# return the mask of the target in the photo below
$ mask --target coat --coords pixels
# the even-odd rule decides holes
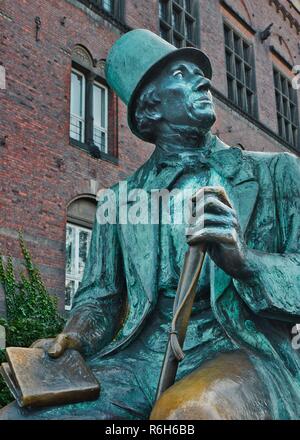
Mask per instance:
[[[247,352],[260,376],[268,388],[273,407],[274,419],[300,418],[300,353],[291,346],[291,330],[294,324],[300,321],[300,160],[289,153],[260,153],[244,151],[224,145],[223,149],[214,155],[211,166],[219,176],[236,211],[248,246],[256,253],[259,268],[253,278],[244,281],[233,279],[214,264],[210,264],[211,307],[217,320],[236,347]],[[86,354],[101,359],[122,350],[137,338],[155,308],[157,300],[157,277],[159,261],[159,225],[108,224],[102,225],[95,222],[89,255],[81,285],[74,299],[73,316],[80,314],[81,323],[89,322],[89,330],[83,337]],[[168,188],[182,170],[181,163],[174,164],[172,171],[165,170],[161,180],[158,171],[158,156],[156,150],[149,160],[127,180],[128,191],[132,188],[142,188],[149,192],[153,188]],[[72,315],[69,322],[72,327]],[[118,186],[112,189],[117,192]]]

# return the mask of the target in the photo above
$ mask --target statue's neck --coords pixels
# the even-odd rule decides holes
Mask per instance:
[[[159,147],[163,146],[174,152],[193,152],[201,150],[201,152],[206,153],[213,149],[216,142],[216,137],[209,131],[203,134],[197,131],[193,131],[189,128],[185,130],[182,126],[177,132],[173,131],[165,132],[157,137],[156,141],[156,145]]]

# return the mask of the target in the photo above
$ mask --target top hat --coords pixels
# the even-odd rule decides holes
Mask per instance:
[[[108,55],[105,68],[107,81],[110,86],[128,107],[128,123],[132,132],[140,138],[151,143],[151,137],[143,134],[138,131],[135,120],[135,102],[142,87],[158,72],[169,62],[178,59],[185,59],[198,65],[208,79],[212,79],[212,69],[210,61],[206,54],[198,49],[194,48],[184,48],[178,49],[155,34],[150,31],[143,29],[137,29],[127,33],[115,42]]]

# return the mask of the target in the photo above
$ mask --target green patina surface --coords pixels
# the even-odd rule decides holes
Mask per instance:
[[[254,269],[248,277],[233,276],[234,270],[223,271],[208,255],[198,287],[196,300],[185,344],[186,356],[179,369],[177,379],[185,376],[219,353],[241,351],[247,355],[254,367],[268,396],[270,415],[272,419],[292,419],[300,417],[300,354],[291,345],[291,329],[300,319],[300,184],[300,168],[299,159],[287,153],[274,154],[247,152],[226,145],[208,132],[204,147],[191,149],[176,146],[173,142],[159,140],[151,158],[127,180],[128,190],[139,188],[149,192],[153,189],[196,188],[207,186],[223,186],[233,206],[241,229],[241,234],[253,261]],[[0,413],[3,418],[14,418],[18,412],[19,417],[44,419],[55,418],[106,419],[113,418],[134,419],[147,418],[151,411],[167,342],[174,298],[187,245],[184,234],[184,225],[155,225],[111,224],[101,225],[95,222],[89,256],[81,286],[76,295],[74,307],[65,332],[79,332],[87,360],[101,384],[101,395],[97,401],[35,411],[17,410],[14,405]],[[128,85],[112,84],[125,101],[133,92],[138,80],[130,78]],[[183,96],[188,97],[190,84],[186,81]],[[173,77],[165,83],[166,87],[175,81]],[[113,189],[118,192],[118,184]]]

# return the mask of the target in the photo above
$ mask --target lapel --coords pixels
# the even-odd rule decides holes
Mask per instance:
[[[159,229],[159,225],[145,224],[134,225],[130,223],[119,225],[121,242],[123,245],[123,253],[126,265],[127,260],[127,273],[132,279],[132,286],[137,280],[145,294],[143,299],[144,307],[150,309],[155,305],[157,293],[158,250]],[[143,189],[147,192],[148,198],[148,211],[149,213],[151,199],[150,193],[147,189],[147,184],[155,180],[155,173],[156,151],[150,158],[132,177],[128,179],[128,195],[132,189]],[[126,199],[123,206],[128,212],[134,203]],[[137,298],[131,298],[136,303],[139,299]],[[141,294],[140,290],[137,294]]]
[[[243,233],[245,236],[257,199],[259,187],[254,171],[254,165],[252,160],[248,153],[244,152],[237,147],[233,147],[228,150],[221,150],[214,158],[213,170],[221,177],[220,183],[225,189],[237,213]],[[231,283],[232,278],[213,263],[211,265],[211,295],[212,307],[214,308],[216,302]]]

